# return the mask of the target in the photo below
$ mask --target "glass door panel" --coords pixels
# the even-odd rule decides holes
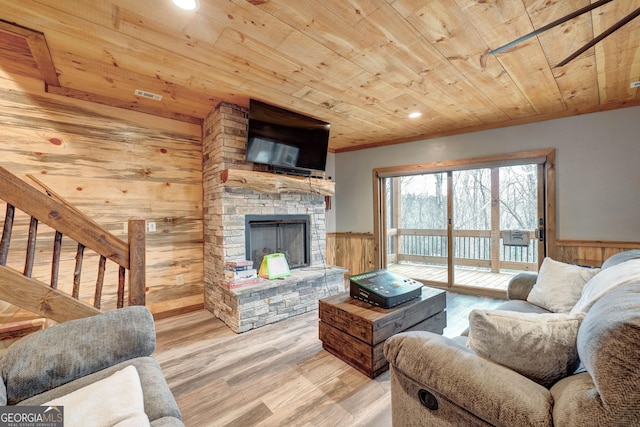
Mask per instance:
[[[387,268],[402,275],[426,282],[447,285],[448,281],[448,254],[449,244],[447,226],[448,221],[447,206],[447,173],[433,173],[389,178],[385,179],[386,200],[387,208],[385,212],[387,236],[386,247]]]
[[[488,168],[453,171],[453,213],[452,217],[454,285],[474,287],[486,282],[491,283],[496,279],[485,274],[491,272],[492,260],[492,196],[493,170]]]
[[[524,271],[538,271],[538,256],[539,244],[536,232],[538,227],[539,217],[538,171],[539,165],[530,164],[505,167],[500,167],[500,191],[499,189],[501,242],[500,249],[500,266],[499,271],[503,273],[516,273]]]

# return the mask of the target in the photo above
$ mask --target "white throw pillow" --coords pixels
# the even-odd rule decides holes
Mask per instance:
[[[55,399],[43,404],[42,406],[64,406],[64,427],[140,427],[151,426],[144,410],[143,394],[137,369],[133,366],[129,366],[108,377],[79,389],[64,396]]]
[[[582,290],[582,294],[580,298],[571,310],[571,314],[581,312],[586,313],[597,300],[616,287],[629,283],[640,281],[640,259],[633,259],[607,268],[603,270],[586,283]]]
[[[555,313],[568,313],[580,298],[583,286],[594,276],[600,271],[600,269],[583,267],[575,265],[563,263],[546,257],[543,261],[535,284],[527,298],[528,302]]]
[[[472,310],[469,316],[469,336],[466,344],[480,356],[511,369],[548,388],[557,381],[573,373],[578,366],[577,336],[580,324],[584,318],[584,312],[573,315],[566,313],[524,313],[502,310]]]

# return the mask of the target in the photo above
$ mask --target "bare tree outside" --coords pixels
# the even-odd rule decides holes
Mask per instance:
[[[442,205],[446,202],[446,173],[401,176],[401,228],[437,229],[446,228],[447,223],[446,212]],[[535,229],[537,214],[537,191],[536,164],[504,167],[500,168],[500,193],[501,215],[500,222],[502,230],[517,229]],[[455,171],[453,183],[454,222],[456,229],[467,230],[488,230],[491,226],[491,173],[489,168]],[[386,193],[390,198],[391,188],[388,184]]]
[[[474,169],[454,172],[453,179],[454,225],[456,229],[463,230],[489,230],[491,227],[491,170],[486,169]]]
[[[536,165],[520,165],[500,168],[500,177],[501,229],[519,229],[524,230],[536,228],[537,218],[537,186]]]
[[[440,173],[436,174],[427,174],[401,177],[401,224],[402,228],[419,229],[446,229],[447,224],[446,205],[446,174]]]

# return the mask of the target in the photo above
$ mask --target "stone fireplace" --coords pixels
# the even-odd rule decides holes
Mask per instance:
[[[326,234],[324,196],[313,191],[313,186],[306,185],[304,190],[284,191],[280,188],[264,191],[242,185],[230,185],[223,182],[223,173],[228,170],[254,171],[254,164],[245,162],[247,126],[247,109],[232,104],[222,103],[205,118],[203,126],[204,247],[205,307],[236,332],[243,332],[318,308],[318,299],[345,291],[344,278],[345,269],[325,264]],[[253,259],[255,268],[259,268],[259,259],[270,250],[286,253],[293,273],[287,278],[229,290],[222,285],[225,262]]]

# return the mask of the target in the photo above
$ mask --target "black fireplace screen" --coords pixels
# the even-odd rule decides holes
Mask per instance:
[[[273,253],[283,253],[291,269],[308,266],[310,258],[310,238],[309,215],[246,215],[245,220],[245,236],[246,256],[254,262],[254,268],[258,269],[264,256]]]

